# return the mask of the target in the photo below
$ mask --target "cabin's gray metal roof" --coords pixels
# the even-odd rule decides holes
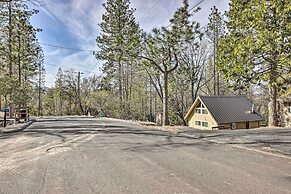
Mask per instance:
[[[255,110],[255,114],[251,112],[252,108],[252,103],[244,96],[199,96],[200,99],[217,122],[218,124],[229,123],[239,122],[254,121],[261,121],[265,119]]]

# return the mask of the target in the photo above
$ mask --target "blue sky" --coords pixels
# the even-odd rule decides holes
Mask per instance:
[[[40,43],[52,45],[57,45],[62,47],[77,48],[84,50],[98,50],[95,40],[100,31],[98,24],[101,20],[102,14],[105,11],[101,5],[107,0],[45,0],[44,6],[38,8],[40,13],[32,17],[31,21],[34,26],[43,30],[42,32],[38,33],[38,38]],[[73,68],[84,73],[82,76],[85,77],[96,74],[101,75],[100,68],[103,62],[98,62],[90,51],[75,51],[41,45],[43,48],[45,56],[46,82],[46,86],[50,87],[54,85],[55,77],[59,67],[66,69]],[[171,17],[177,8],[181,6],[183,0],[131,0],[131,7],[136,8],[135,16],[142,29],[149,32],[152,28],[156,27],[167,26]],[[201,23],[201,26],[207,24],[211,6],[216,6],[222,12],[227,11],[229,0],[205,0],[199,5],[202,9],[191,18]],[[189,0],[190,8],[202,0]]]

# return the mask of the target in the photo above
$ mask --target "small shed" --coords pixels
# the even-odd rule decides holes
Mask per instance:
[[[245,129],[256,128],[260,126],[260,122],[264,120],[264,119],[259,112],[255,110],[254,105],[244,96],[199,96],[195,101],[187,113],[185,119],[188,123],[188,127],[203,129]]]

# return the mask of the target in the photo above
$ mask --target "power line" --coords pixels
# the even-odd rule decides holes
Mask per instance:
[[[76,51],[91,52],[94,54],[96,51],[92,50],[82,49],[78,48],[74,48],[66,47],[55,45],[45,43],[41,43],[39,44],[44,45],[50,47],[58,48],[63,49]]]
[[[64,69],[65,70],[75,69],[76,70],[88,73],[90,72],[91,73],[90,71],[78,69],[73,67],[65,67],[61,65],[52,64],[48,63],[45,62],[44,65],[52,66]]]
[[[186,12],[188,13],[194,9],[198,6],[203,2],[206,0],[202,0],[196,4]],[[166,28],[166,29],[170,27],[172,24],[171,22]]]
[[[52,64],[45,62],[44,65],[53,66],[59,68],[70,70],[70,69],[74,69],[80,71],[86,72],[88,76],[93,70],[94,70],[97,65],[98,64],[95,65],[93,69],[89,71],[87,70],[82,70],[72,67],[66,67],[62,65],[64,64],[55,65],[57,64]],[[87,57],[91,55],[89,54],[87,55],[85,56]]]
[[[199,31],[207,27],[209,25],[207,24],[204,25],[198,29]]]
[[[87,49],[83,49],[77,48],[67,47],[56,45],[44,43],[39,43],[42,45],[44,45],[50,47],[63,49],[76,51],[91,52],[93,53],[93,56],[96,52],[97,51]],[[206,0],[202,0],[196,4],[187,11],[188,13],[194,9]],[[172,24],[171,22],[166,28],[169,28]],[[204,26],[199,29],[199,30],[205,27],[206,26]]]
[[[92,72],[97,66],[98,65],[100,64],[98,62],[89,72],[86,76],[90,75]]]
[[[188,13],[194,9],[198,6],[203,2],[206,0],[201,0],[200,2],[195,5],[190,9],[189,9]]]

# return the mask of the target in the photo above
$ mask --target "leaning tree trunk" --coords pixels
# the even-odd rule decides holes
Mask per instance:
[[[168,73],[169,72],[165,71],[164,76],[164,84],[163,99],[163,120],[162,124],[163,126],[168,125],[169,125],[169,120],[168,105]]]
[[[278,118],[277,101],[277,86],[271,86],[269,89],[270,101],[268,105],[269,118],[268,122],[270,127],[271,126],[278,126]]]

